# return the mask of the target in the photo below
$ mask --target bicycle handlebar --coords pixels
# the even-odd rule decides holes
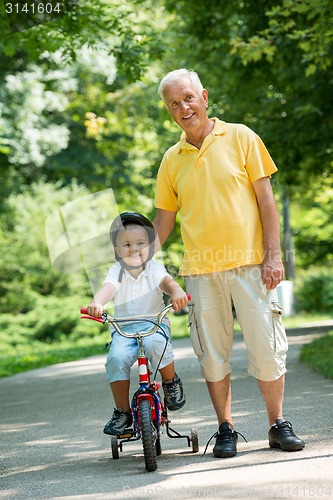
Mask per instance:
[[[164,317],[173,307],[173,305],[169,304],[162,309],[159,313],[139,316],[135,316],[123,318],[115,318],[108,314],[109,313],[104,312],[101,317],[96,317],[87,315],[88,311],[87,307],[81,307],[80,312],[85,315],[80,317],[82,319],[88,319],[96,321],[104,324],[107,322],[113,324],[117,332],[121,335],[128,338],[134,338],[139,336],[143,337],[151,335],[155,333],[161,324]],[[145,320],[144,319],[152,322],[154,325],[149,331],[145,332],[128,333],[123,331],[120,327],[118,323],[124,322]],[[191,300],[191,297],[188,293],[187,296],[188,300]],[[156,318],[156,321],[149,320],[149,318]]]

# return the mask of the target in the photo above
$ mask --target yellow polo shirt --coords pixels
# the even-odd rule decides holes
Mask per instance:
[[[252,183],[260,178],[269,176],[277,171],[276,167],[260,137],[245,125],[226,123],[214,117],[215,125],[213,131],[205,139],[200,150],[187,142],[184,131],[179,142],[170,148],[163,157],[157,177],[155,204],[156,208],[177,212],[181,214],[181,232],[184,245],[183,262],[180,271],[181,276],[211,273],[235,268],[245,265],[261,264],[263,257],[263,235],[259,211]]]

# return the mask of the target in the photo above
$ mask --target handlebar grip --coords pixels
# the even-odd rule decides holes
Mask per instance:
[[[88,315],[88,311],[87,307],[84,307],[80,308],[80,313],[85,315],[86,316],[81,316],[81,319],[88,319],[96,321],[101,323],[105,323],[105,320],[102,318]]]
[[[88,316],[81,316],[81,319],[86,319],[93,320],[97,322],[104,323],[104,320],[101,318],[91,316],[87,315]]]
[[[192,298],[190,294],[187,294],[187,299],[190,301]]]

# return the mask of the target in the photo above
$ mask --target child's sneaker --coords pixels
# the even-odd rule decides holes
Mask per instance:
[[[166,404],[167,408],[171,411],[177,410],[183,407],[186,401],[186,397],[184,393],[181,379],[177,376],[171,380],[165,381],[162,384],[164,392]]]
[[[103,432],[109,435],[118,435],[124,433],[125,429],[132,426],[132,414],[120,408],[115,409],[111,418],[105,426]]]

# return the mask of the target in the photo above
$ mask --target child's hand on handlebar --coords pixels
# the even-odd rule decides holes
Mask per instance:
[[[88,315],[96,317],[101,317],[104,311],[104,309],[103,305],[96,303],[93,301],[87,306],[88,314]]]
[[[170,300],[173,306],[173,308],[176,312],[180,309],[185,308],[188,302],[188,297],[182,288],[179,285],[179,289],[175,287],[175,288],[170,295]]]
[[[170,302],[171,302],[175,312],[176,312],[180,309],[184,308],[187,304],[189,299],[186,293],[178,283],[169,276],[166,276],[162,281],[160,285],[161,290],[165,293],[170,296]]]

